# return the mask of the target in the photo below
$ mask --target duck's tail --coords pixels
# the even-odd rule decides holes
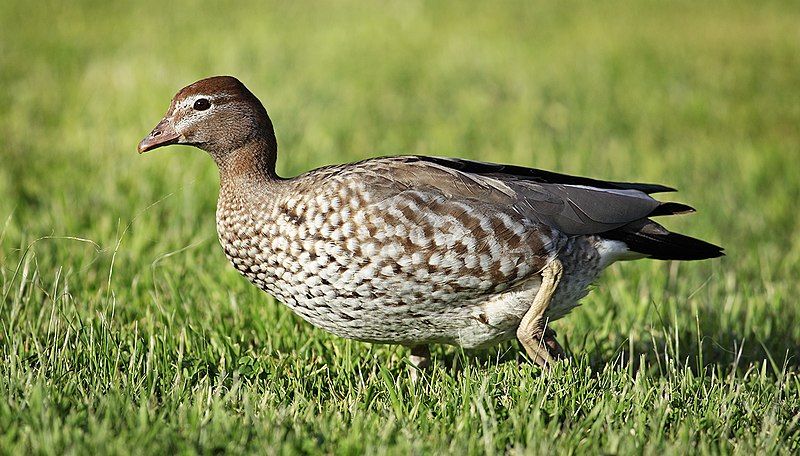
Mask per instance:
[[[719,257],[725,255],[723,248],[705,241],[681,234],[671,232],[659,224],[648,218],[644,218],[608,232],[602,233],[603,238],[620,241],[626,244],[630,251],[642,254],[652,259],[667,260],[699,260]],[[667,202],[662,204],[653,211],[650,216],[670,215],[691,212],[695,210],[689,206],[678,203]]]

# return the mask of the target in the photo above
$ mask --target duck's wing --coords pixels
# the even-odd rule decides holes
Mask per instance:
[[[428,189],[455,199],[478,201],[483,211],[493,206],[511,209],[528,220],[546,224],[568,235],[598,234],[610,231],[650,216],[692,211],[691,207],[677,203],[663,203],[651,197],[650,193],[675,190],[659,184],[627,183],[604,181],[549,172],[536,169],[450,158],[415,156],[403,156],[369,160],[364,167],[370,169],[375,182],[374,188],[382,186],[378,182],[393,188],[410,188],[423,191]]]
[[[398,158],[407,163],[422,162],[435,164],[467,173],[517,179],[544,184],[557,184],[586,186],[601,189],[636,190],[647,194],[669,192],[675,192],[676,189],[660,184],[605,181],[579,176],[575,176],[538,169],[513,165],[499,164],[457,158],[418,156],[403,156]]]

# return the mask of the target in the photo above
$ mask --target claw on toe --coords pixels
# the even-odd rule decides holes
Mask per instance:
[[[556,339],[557,335],[555,331],[547,327],[541,340],[549,353],[555,360],[566,359],[566,354],[564,350]]]
[[[533,362],[543,368],[549,368],[553,364],[558,361],[566,358],[566,353],[557,340],[555,331],[545,327],[543,330],[535,331],[533,335],[520,340],[527,354]]]

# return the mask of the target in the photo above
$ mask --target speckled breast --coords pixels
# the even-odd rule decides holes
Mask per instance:
[[[219,239],[230,262],[255,285],[278,298],[308,322],[341,336],[366,341],[412,344],[427,342],[459,343],[466,328],[483,324],[487,339],[509,336],[508,323],[493,329],[482,305],[492,298],[526,285],[564,241],[548,228],[518,218],[509,210],[481,207],[479,202],[452,201],[440,194],[410,189],[393,192],[371,192],[356,174],[338,172],[298,186],[289,183],[268,195],[221,193],[217,214]]]

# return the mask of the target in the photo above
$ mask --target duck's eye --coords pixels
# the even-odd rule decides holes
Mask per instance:
[[[194,102],[193,108],[196,110],[201,111],[206,110],[210,108],[211,104],[209,100],[204,98],[200,98]]]

